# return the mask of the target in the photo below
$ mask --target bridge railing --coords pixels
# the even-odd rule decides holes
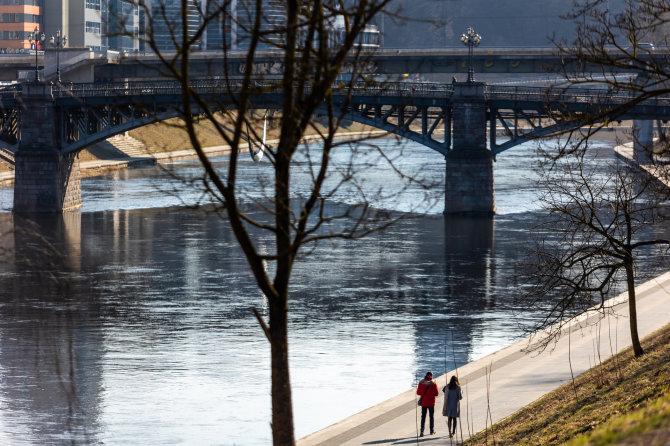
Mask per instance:
[[[449,97],[453,94],[454,89],[452,84],[431,83],[421,82],[414,83],[408,82],[378,82],[374,83],[355,84],[353,90],[353,94],[358,94],[378,96],[406,96],[429,97],[441,97],[439,98]]]
[[[611,107],[631,101],[639,97],[640,92],[630,91],[617,91],[593,88],[559,88],[507,86],[487,85],[484,92],[486,100],[517,101],[550,104],[590,104]],[[168,95],[179,96],[181,92],[181,86],[177,81],[169,80],[157,81],[133,81],[102,83],[92,83],[53,85],[51,90],[53,98],[120,97],[127,97]],[[372,82],[353,84],[352,95],[357,96],[415,97],[449,99],[455,90],[453,84],[398,82]],[[193,79],[190,86],[199,94],[234,94],[240,92],[242,87],[241,83],[220,78]],[[252,85],[257,94],[281,94],[281,85],[257,82]],[[10,100],[20,93],[20,85],[0,89],[0,100]],[[660,107],[670,107],[670,97],[659,97],[645,100],[641,104]],[[340,84],[334,87],[334,95],[349,94],[348,84]]]
[[[599,105],[611,107],[629,102],[639,97],[641,92],[632,91],[612,90],[600,88],[565,88],[555,87],[551,88],[539,87],[518,87],[489,85],[484,92],[487,100],[526,101],[561,104],[578,103]],[[642,104],[656,106],[670,106],[670,97],[657,97],[644,100]]]
[[[156,94],[173,95],[181,94],[181,85],[176,81],[164,80],[166,81],[136,81],[101,83],[69,84],[62,87],[53,89],[53,97],[83,97],[126,96],[158,95]],[[391,82],[376,83],[354,84],[351,92],[355,95],[391,96],[448,97],[453,93],[453,86],[449,84],[425,83]],[[231,82],[224,79],[210,78],[206,79],[193,79],[190,84],[197,93],[236,93],[241,91],[242,86],[240,82]],[[281,85],[258,82],[251,85],[261,93],[281,93]],[[341,84],[335,88],[334,93],[348,94],[348,85]]]
[[[75,97],[79,98],[92,97],[121,96],[135,96],[165,94],[181,94],[181,86],[177,81],[165,81],[146,81],[136,82],[132,81],[124,82],[95,83],[75,84],[69,84],[65,85],[61,88],[53,88],[53,97]]]
[[[12,84],[14,85],[10,85],[0,88],[0,98],[13,98],[22,91],[22,87],[21,84]]]

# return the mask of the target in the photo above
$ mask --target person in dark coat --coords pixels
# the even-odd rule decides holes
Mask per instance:
[[[449,436],[452,437],[455,435],[457,424],[457,420],[460,416],[460,401],[462,398],[462,392],[458,378],[454,374],[451,378],[448,385],[443,388],[443,392],[445,395],[443,409],[443,415],[448,417]]]
[[[434,408],[439,391],[437,385],[433,380],[433,373],[429,370],[423,379],[418,383],[417,393],[420,397],[422,411],[421,420],[421,427],[420,436],[424,436],[424,431],[426,414],[428,411],[430,418],[430,433],[431,435],[435,434],[434,425]]]

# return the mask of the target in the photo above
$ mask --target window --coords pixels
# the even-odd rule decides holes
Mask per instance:
[[[42,6],[43,2],[42,0],[0,0],[0,5],[11,5],[32,6]]]
[[[96,22],[92,22],[86,21],[85,26],[85,31],[88,33],[100,34],[101,30],[101,26],[100,23]]]
[[[23,31],[2,31],[1,36],[3,41],[4,40],[27,40],[32,37],[32,33],[31,32]]]
[[[40,16],[31,14],[15,13],[3,13],[0,17],[0,23],[39,23]]]
[[[88,9],[99,10],[101,9],[100,0],[86,0],[86,8]]]

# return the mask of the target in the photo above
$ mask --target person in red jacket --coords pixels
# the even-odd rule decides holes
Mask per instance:
[[[437,385],[433,380],[433,373],[429,370],[423,379],[418,383],[417,393],[420,397],[422,411],[421,420],[421,427],[420,436],[424,436],[424,431],[426,414],[428,411],[430,418],[430,433],[431,435],[435,434],[434,425],[434,407],[436,403],[436,398],[439,393]]]

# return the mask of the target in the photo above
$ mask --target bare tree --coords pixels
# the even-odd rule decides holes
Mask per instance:
[[[151,3],[135,0],[147,21],[141,44],[161,62],[156,68],[161,76],[179,82],[182,96],[180,114],[184,128],[204,170],[199,186],[209,193],[230,224],[257,283],[269,302],[269,322],[254,308],[254,312],[271,346],[272,394],[272,430],[274,445],[294,444],[294,431],[288,348],[289,283],[295,262],[305,246],[312,248],[322,239],[357,239],[391,224],[397,217],[371,206],[371,196],[385,196],[382,188],[369,191],[361,174],[362,167],[381,162],[391,167],[404,186],[421,182],[397,168],[392,156],[378,150],[375,163],[361,162],[359,157],[376,149],[374,145],[338,141],[336,133],[346,119],[352,92],[371,81],[358,68],[366,62],[366,51],[360,36],[377,14],[391,14],[384,10],[390,0],[359,0],[355,2],[332,0],[269,2],[265,0],[231,1],[155,0]],[[218,69],[215,87],[205,93],[195,87],[198,80],[191,70],[193,56],[201,48],[205,34],[213,28],[221,30],[221,41],[215,49],[220,53],[213,64]],[[272,168],[272,178],[266,179],[262,196],[254,196],[240,187],[239,178],[248,162],[244,149],[247,144],[263,151]],[[218,168],[208,157],[196,129],[203,120],[209,123],[231,150],[225,169]],[[261,129],[268,114],[274,114],[273,122],[278,122],[278,140],[273,147],[262,141]],[[358,202],[340,207],[329,207],[329,202],[344,188],[358,192]],[[257,242],[264,232],[275,240],[270,253],[260,250]],[[296,169],[308,172],[299,189],[292,183]],[[318,148],[300,145],[308,133],[317,136]],[[273,60],[271,69],[267,69],[267,57]],[[193,17],[197,17],[198,26],[193,26]]]
[[[641,250],[668,246],[668,240],[654,237],[652,225],[659,221],[658,205],[668,199],[668,189],[661,181],[667,181],[667,169],[658,168],[664,161],[667,144],[652,145],[649,136],[641,138],[637,128],[630,132],[636,151],[644,153],[644,163],[651,165],[654,176],[636,167],[614,163],[604,171],[597,171],[587,152],[596,133],[625,117],[632,108],[670,93],[667,31],[670,24],[670,2],[663,0],[624,0],[617,2],[602,0],[575,0],[573,13],[566,18],[574,21],[577,29],[574,42],[555,42],[563,59],[562,72],[569,88],[588,86],[602,89],[597,99],[585,112],[573,113],[558,111],[556,117],[565,121],[576,121],[575,130],[567,131],[557,150],[543,150],[548,162],[543,165],[542,184],[545,191],[542,201],[549,215],[539,229],[557,234],[559,239],[557,243],[541,242],[536,252],[538,263],[532,267],[534,302],[548,309],[542,325],[552,329],[545,342],[560,335],[567,317],[586,310],[593,305],[604,311],[606,299],[623,284],[628,294],[631,337],[636,357],[644,353],[638,337],[635,294],[636,261]],[[549,294],[558,299],[552,305],[544,298]]]
[[[559,336],[572,315],[584,312],[594,305],[599,311],[608,312],[607,301],[612,293],[622,288],[627,291],[631,339],[636,357],[644,354],[638,335],[635,288],[636,264],[642,251],[660,247],[670,248],[670,240],[654,236],[652,225],[659,220],[658,199],[666,197],[666,191],[652,178],[627,164],[614,162],[605,167],[587,162],[586,153],[563,159],[543,173],[541,182],[543,187],[542,202],[549,215],[537,228],[543,235],[552,232],[558,240],[541,242],[536,252],[537,263],[531,268],[532,287],[528,293],[533,304],[546,310],[541,326],[550,328],[548,335],[540,345],[546,346],[552,340]]]
[[[579,120],[582,128],[569,132],[573,142],[580,140],[581,144],[566,144],[555,158],[584,148],[584,144],[598,131],[622,119],[628,111],[648,100],[670,94],[670,55],[668,51],[670,40],[670,2],[666,0],[573,0],[574,9],[565,19],[574,21],[576,28],[574,41],[554,41],[563,61],[561,71],[569,87],[593,87],[602,89],[601,102],[593,104],[588,113],[564,114],[560,119]],[[636,142],[636,149],[647,152],[649,162],[655,162],[652,152],[667,153],[667,144],[660,144],[653,148],[647,144],[640,144]],[[631,138],[638,139],[639,135],[634,131]]]

